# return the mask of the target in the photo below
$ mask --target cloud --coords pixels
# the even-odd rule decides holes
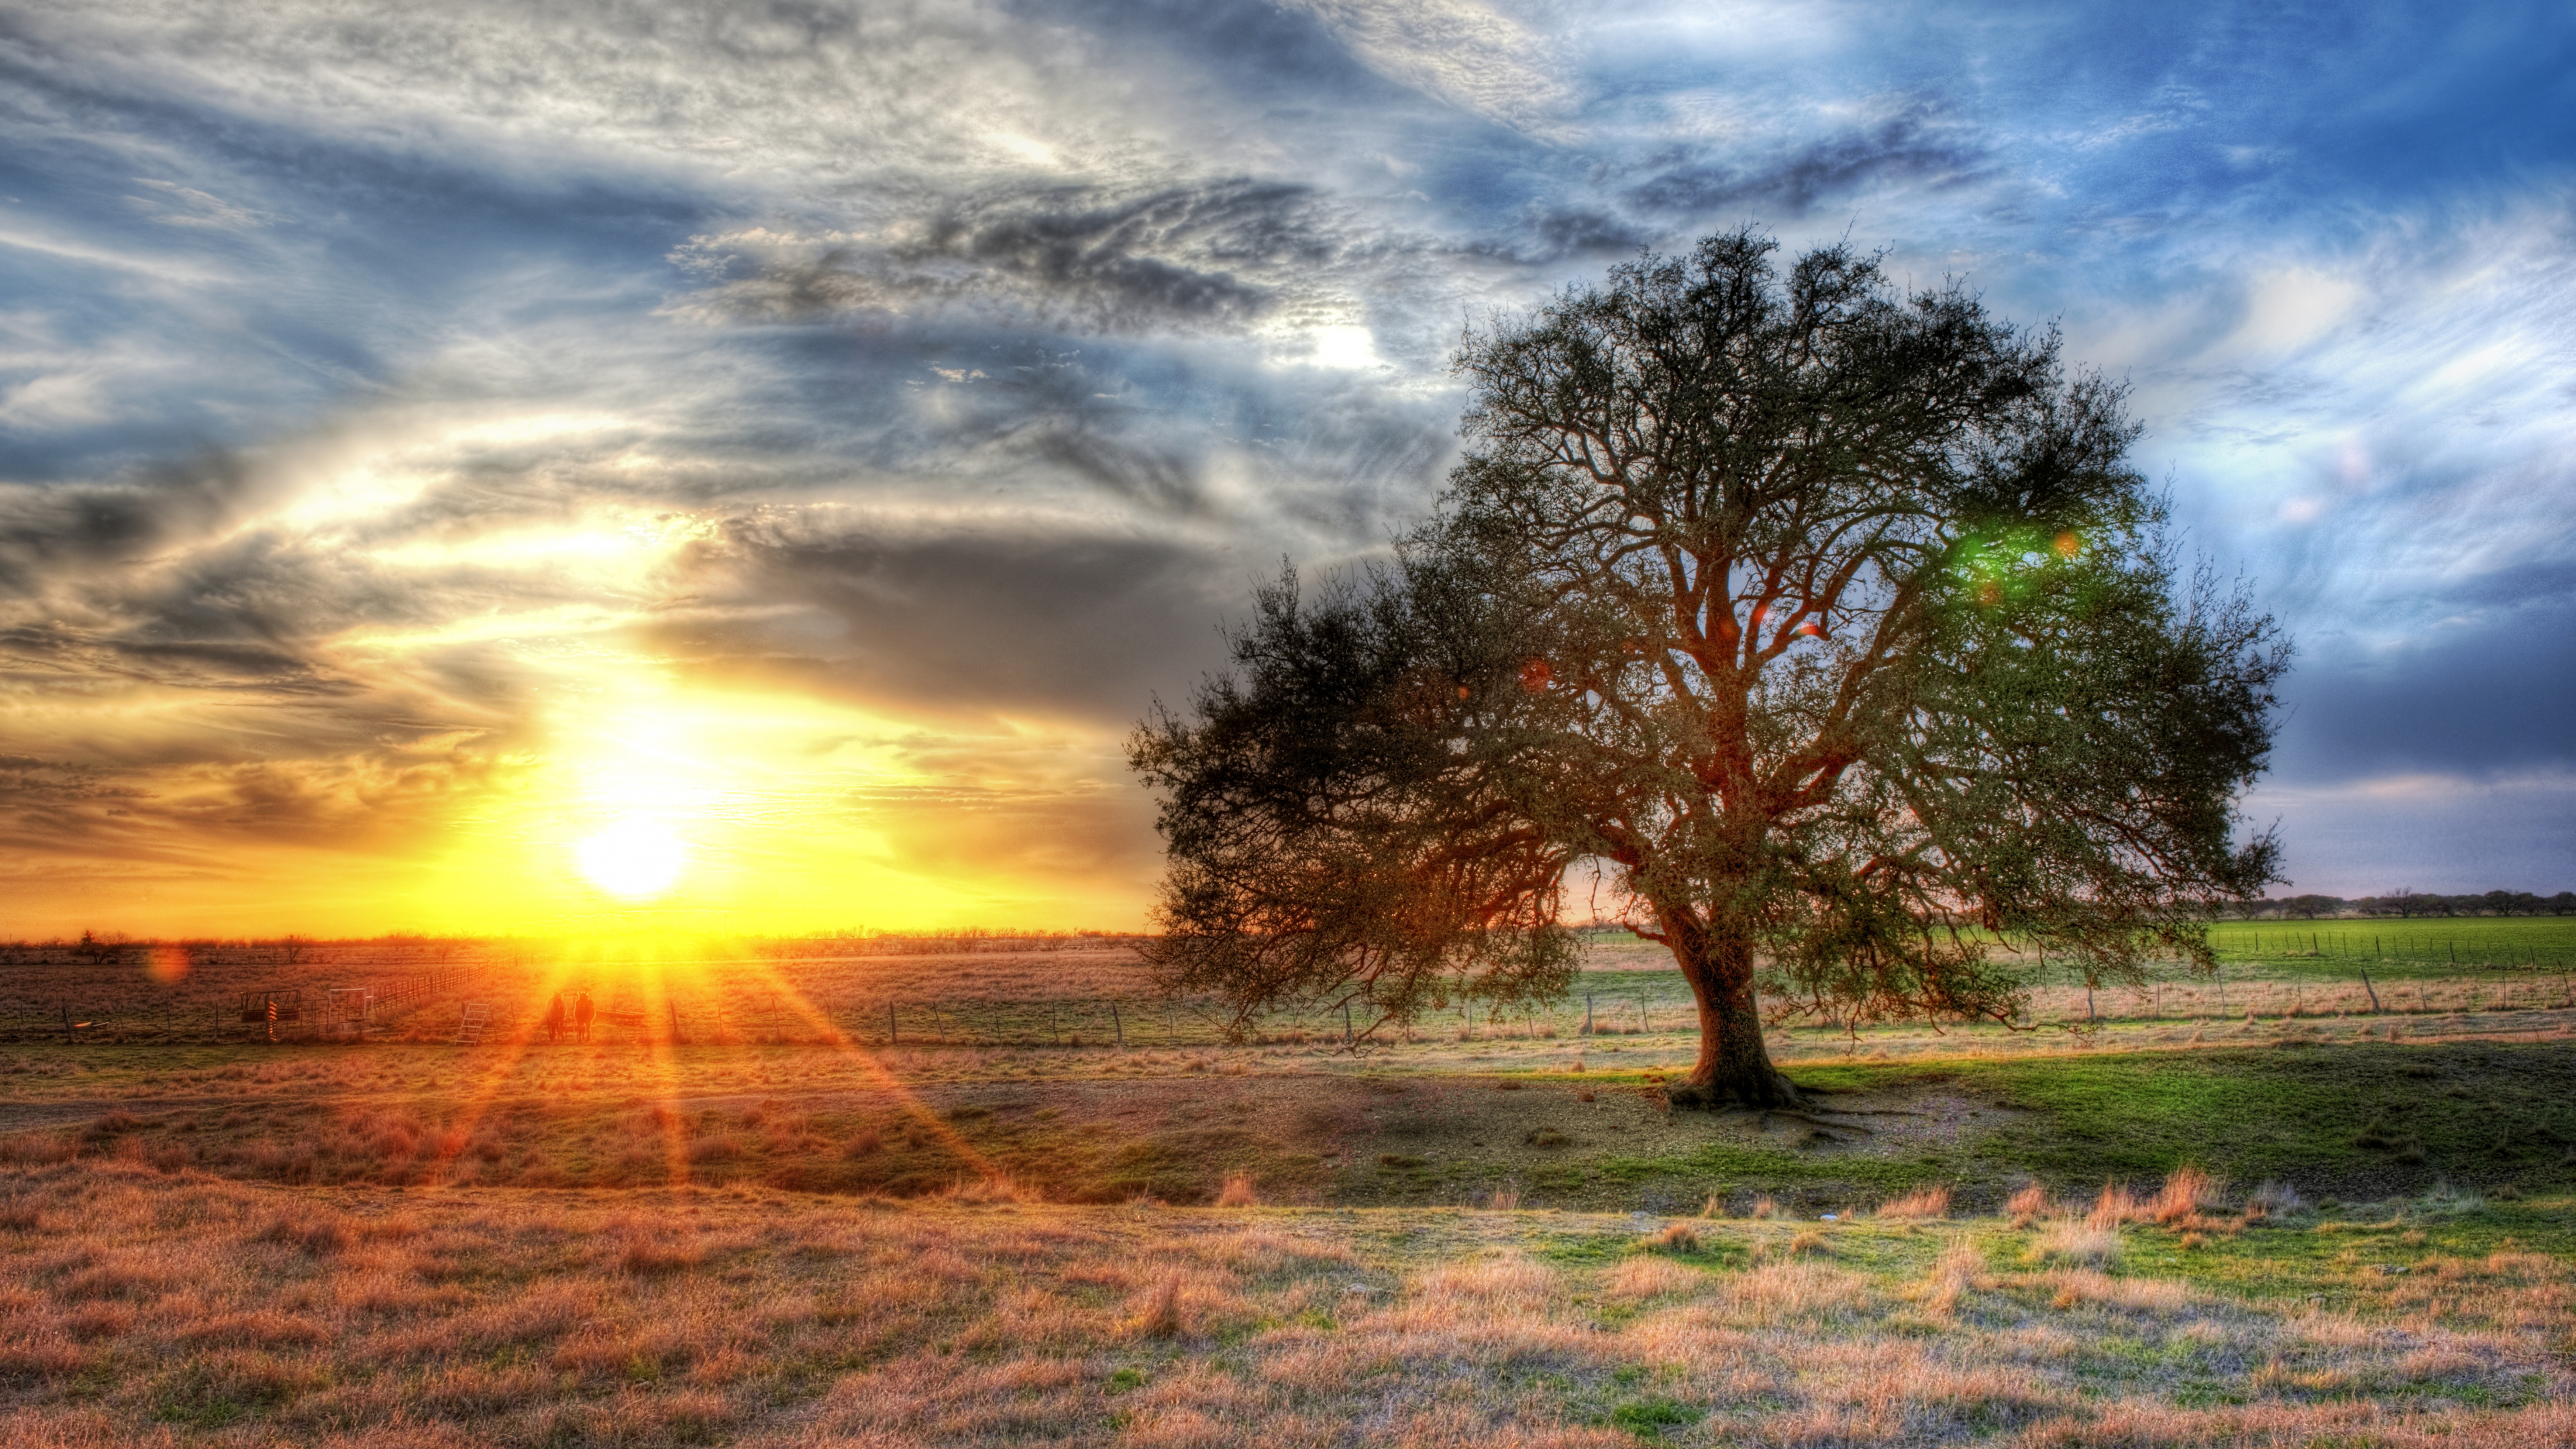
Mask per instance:
[[[152,178],[136,178],[134,182],[154,194],[128,197],[130,203],[157,225],[228,230],[247,230],[267,224],[273,218],[252,209],[237,206],[211,194],[167,180]]]
[[[1222,559],[1176,542],[1100,532],[1066,519],[994,519],[984,527],[931,526],[819,511],[737,520],[719,538],[693,548],[683,570],[692,608],[638,624],[647,645],[689,672],[716,679],[758,678],[849,695],[880,711],[936,717],[960,712],[1072,714],[1115,726],[1135,717],[1153,689],[1171,690],[1220,658],[1213,623],[1239,585]]]
[[[693,238],[673,260],[716,284],[682,308],[682,313],[778,322],[870,313],[909,317],[946,309],[982,313],[986,320],[1052,329],[1115,333],[1182,330],[1242,331],[1303,301],[1310,309],[1331,309],[1330,277],[1347,269],[1350,242],[1309,187],[1238,178],[1123,195],[1088,187],[1055,187],[964,198],[920,219],[897,221],[870,233],[776,231],[759,227]]]
[[[1945,189],[1979,179],[1992,160],[1981,141],[1937,106],[1913,100],[1880,119],[1823,139],[1809,140],[1770,155],[1745,156],[1739,149],[1718,156],[1700,155],[1663,161],[1652,176],[1627,188],[1624,200],[1643,211],[1705,218],[1713,213],[1758,211],[1775,216],[1801,217],[1821,203],[1871,185],[1900,184],[1919,189]]]
[[[1313,570],[1371,555],[1429,504],[1456,443],[1447,355],[1462,327],[1706,226],[1769,220],[1790,246],[1849,232],[1909,276],[1961,275],[2024,321],[2066,316],[2073,355],[2131,377],[2196,541],[2247,567],[2306,644],[2281,778],[2319,800],[2362,781],[2538,779],[2568,768],[2561,693],[2569,612],[2574,225],[2545,165],[2559,121],[2492,108],[2471,135],[2450,124],[2477,56],[2260,28],[2297,61],[2207,54],[2199,12],[2068,12],[2044,26],[1963,27],[1944,9],[1632,5],[1601,13],[1445,0],[741,6],[468,3],[410,11],[332,0],[289,12],[203,0],[17,13],[0,36],[0,273],[23,300],[0,314],[0,682],[10,702],[0,789],[0,865],[84,913],[167,888],[219,912],[249,876],[329,878],[353,915],[448,890],[537,918],[578,895],[557,838],[613,804],[679,800],[709,823],[703,856],[740,902],[831,875],[781,911],[829,925],[858,881],[901,880],[887,910],[1072,912],[1132,924],[1152,873],[1153,841],[1116,746],[1129,720],[1219,658],[1214,628],[1285,553]],[[2447,137],[2440,161],[2373,170],[2346,135]],[[2318,815],[2320,839],[2361,840],[2367,793]]]
[[[2431,665],[2459,640],[2505,627],[2513,609],[2561,596],[2576,561],[2576,527],[2563,503],[2576,480],[2576,199],[2562,189],[2448,217],[2392,217],[2346,246],[2200,258],[2202,289],[2162,304],[2165,321],[2112,326],[2092,350],[2110,364],[2138,367],[2139,399],[2156,427],[2148,447],[2165,451],[2202,514],[2248,555],[2297,626],[2359,653],[2410,652]]]
[[[1366,64],[1389,79],[1505,125],[1550,138],[1562,134],[1576,91],[1563,77],[1551,43],[1496,8],[1466,0],[1282,0],[1316,18]]]
[[[2407,888],[2443,894],[2502,889],[2555,893],[2576,878],[2576,772],[2544,770],[2476,778],[2430,773],[2377,775],[2328,787],[2262,786],[2248,802],[2249,813],[2262,822],[2278,820],[2287,849],[2285,869],[2294,890],[2357,897]]]

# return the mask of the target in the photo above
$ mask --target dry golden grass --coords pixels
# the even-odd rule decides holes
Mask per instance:
[[[2376,1288],[2372,1317],[2263,1306],[2062,1255],[2026,1270],[1992,1265],[2008,1231],[1992,1219],[1943,1227],[1689,1222],[1637,1234],[1623,1217],[1465,1211],[1038,1207],[995,1189],[903,1203],[820,1198],[745,1186],[718,1191],[305,1188],[233,1183],[115,1155],[16,1166],[0,1184],[0,1442],[28,1446],[332,1444],[347,1449],[486,1443],[826,1445],[1634,1445],[1639,1422],[1678,1442],[1789,1445],[2442,1445],[2446,1449],[2567,1442],[2575,1428],[2564,1352],[2576,1275],[2553,1257],[2513,1250],[2446,1258]],[[2196,1385],[2225,1384],[2243,1401],[2213,1406]],[[2048,1233],[2120,1233],[2061,1218]],[[2479,1326],[2453,1326],[2473,1298]]]
[[[1875,1217],[1890,1220],[1931,1220],[1947,1217],[1951,1206],[1951,1189],[1945,1185],[1935,1185],[1882,1204],[1875,1210]]]
[[[2147,1206],[2149,1219],[2170,1227],[2196,1216],[2202,1208],[2217,1202],[2222,1184],[2205,1171],[2186,1163],[2171,1173],[2157,1195]]]
[[[2123,1243],[2117,1226],[2100,1224],[2089,1218],[2053,1220],[2043,1228],[2027,1255],[2029,1261],[2036,1263],[2058,1262],[2097,1267],[2117,1262],[2123,1252]]]

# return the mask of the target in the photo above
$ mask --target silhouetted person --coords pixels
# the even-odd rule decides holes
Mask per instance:
[[[575,1008],[575,1021],[579,1041],[586,1043],[595,1014],[594,1006],[590,996],[586,991],[579,994]]]
[[[558,992],[553,997],[544,1019],[550,1043],[559,1041],[566,1022],[566,1008],[562,995]]]

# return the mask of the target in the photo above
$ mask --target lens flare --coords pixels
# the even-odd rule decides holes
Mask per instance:
[[[193,965],[187,948],[176,945],[164,944],[153,947],[147,959],[146,970],[151,980],[161,984],[174,984],[184,979]]]
[[[662,895],[676,884],[687,864],[687,847],[668,826],[648,819],[629,817],[579,842],[575,851],[583,875],[605,892],[628,899],[642,899]]]

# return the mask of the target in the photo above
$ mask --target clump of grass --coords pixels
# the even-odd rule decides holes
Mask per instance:
[[[1983,1286],[1985,1282],[1985,1259],[1981,1251],[1965,1237],[1958,1237],[1946,1244],[1917,1293],[1926,1311],[1936,1319],[1946,1320],[1952,1316],[1960,1293],[1971,1287]]]
[[[281,1214],[271,1220],[255,1237],[259,1241],[288,1244],[309,1253],[320,1255],[343,1251],[355,1243],[356,1235],[345,1221],[333,1214],[318,1210],[304,1209]]]
[[[1934,1185],[1883,1204],[1875,1210],[1875,1217],[1890,1220],[1927,1220],[1947,1217],[1951,1203],[1951,1189],[1945,1185]]]
[[[1246,1208],[1258,1206],[1259,1200],[1251,1175],[1236,1171],[1226,1177],[1216,1201],[1217,1206],[1223,1208]]]
[[[1778,1217],[1781,1213],[1773,1196],[1765,1194],[1757,1197],[1749,1212],[1749,1216],[1756,1220],[1768,1220]]]
[[[1696,1254],[1701,1251],[1703,1244],[1699,1232],[1688,1223],[1676,1222],[1668,1225],[1648,1239],[1648,1246],[1657,1251],[1685,1255]]]
[[[2195,1166],[2186,1164],[2176,1168],[2168,1177],[2156,1197],[2149,1202],[2146,1210],[2155,1223],[2170,1227],[2195,1216],[2200,1208],[2217,1200],[2221,1185],[2217,1179]]]
[[[856,1159],[872,1156],[882,1150],[883,1144],[882,1137],[876,1129],[866,1128],[852,1134],[842,1145],[842,1154],[845,1158]]]
[[[729,1132],[699,1139],[690,1143],[686,1155],[690,1162],[700,1164],[720,1163],[740,1160],[748,1155],[748,1149],[740,1138]]]
[[[650,1277],[668,1276],[696,1267],[703,1261],[703,1252],[693,1244],[638,1237],[629,1240],[617,1262],[621,1271],[635,1276]]]
[[[1130,1331],[1138,1337],[1167,1339],[1179,1337],[1185,1330],[1181,1307],[1181,1282],[1178,1274],[1169,1274],[1139,1298],[1130,1323]]]
[[[2308,1211],[2311,1206],[2294,1186],[2280,1181],[2267,1179],[2250,1194],[2246,1203],[2246,1215],[2249,1221],[2268,1216],[2286,1216]]]
[[[1669,1398],[1653,1398],[1616,1406],[1610,1414],[1610,1423],[1644,1437],[1659,1437],[1663,1429],[1684,1427],[1697,1423],[1702,1416],[1702,1410]]]
[[[1519,1209],[1521,1198],[1517,1184],[1506,1182],[1494,1190],[1487,1199],[1486,1206],[1491,1211],[1511,1211]]]
[[[970,1204],[1019,1203],[1042,1200],[1039,1195],[1025,1189],[1009,1176],[997,1172],[956,1179],[938,1196],[945,1200]]]
[[[1711,1194],[1706,1198],[1700,1213],[1701,1217],[1707,1219],[1720,1219],[1726,1216],[1723,1200],[1719,1195]]]
[[[2097,1222],[2090,1217],[2084,1220],[2062,1219],[2048,1223],[2027,1255],[2027,1260],[2036,1263],[2060,1262],[2085,1267],[2101,1267],[2116,1262],[2122,1254],[2123,1243],[2116,1225]]]
[[[2012,1226],[2016,1229],[2025,1229],[2040,1218],[2052,1215],[2055,1209],[2045,1188],[2034,1182],[2019,1189],[2010,1196],[2005,1205]]]
[[[81,1147],[76,1139],[62,1134],[30,1132],[0,1136],[0,1163],[31,1165],[64,1163],[79,1158]]]
[[[1830,1247],[1825,1236],[1820,1230],[1808,1229],[1797,1233],[1788,1243],[1786,1251],[1792,1256],[1830,1256]]]
[[[2097,1229],[2115,1229],[2124,1223],[2143,1220],[2147,1215],[2147,1207],[2122,1184],[2106,1184],[2087,1216],[2088,1225]]]
[[[1536,1128],[1525,1134],[1524,1141],[1527,1145],[1539,1147],[1552,1147],[1565,1145],[1572,1140],[1568,1135],[1551,1128]]]
[[[2485,1198],[2473,1189],[2456,1188],[2446,1181],[2437,1179],[2432,1188],[2412,1203],[2414,1211],[2427,1216],[2464,1216],[2483,1212],[2486,1206]]]

